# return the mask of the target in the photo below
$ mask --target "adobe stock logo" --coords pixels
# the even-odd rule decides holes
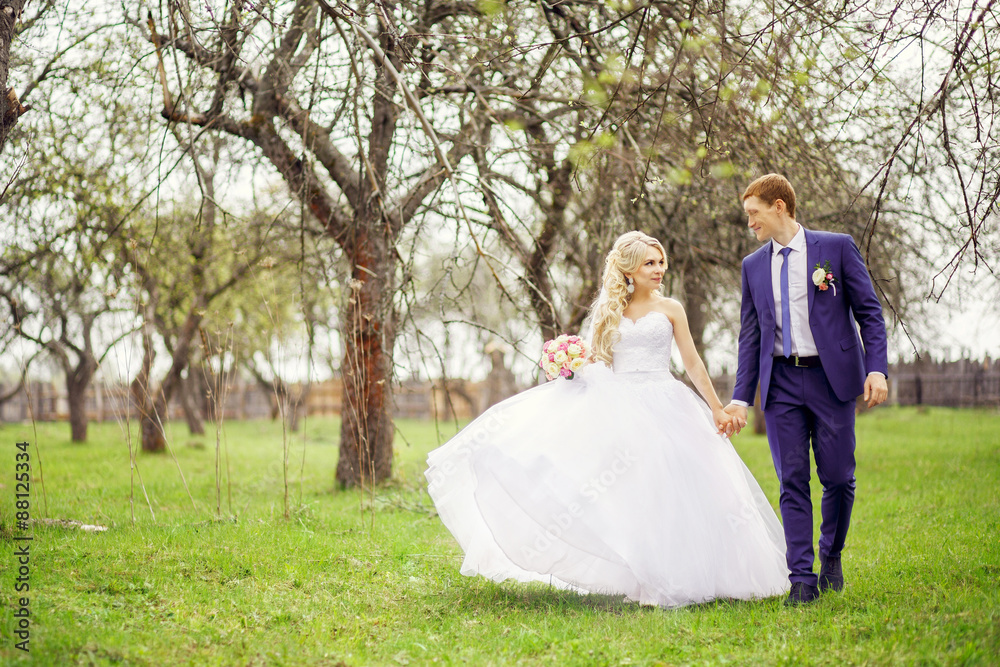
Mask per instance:
[[[438,465],[434,465],[425,473],[428,480],[428,490],[433,491],[442,484],[458,470],[456,461],[467,462],[473,454],[491,440],[491,436],[503,430],[508,424],[508,418],[504,409],[496,407],[468,426],[456,436],[454,441],[447,446],[447,460]]]
[[[568,505],[565,511],[557,513],[546,528],[537,536],[531,545],[525,545],[521,547],[522,566],[535,562],[539,557],[572,528],[577,520],[584,515],[584,505],[574,502]],[[632,467],[638,460],[627,447],[616,450],[614,459],[607,468],[583,483],[578,491],[585,500],[587,506],[597,503]]]

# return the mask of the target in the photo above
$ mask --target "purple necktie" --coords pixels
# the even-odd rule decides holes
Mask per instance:
[[[785,357],[791,357],[792,353],[791,336],[791,323],[789,295],[788,258],[791,248],[785,247],[779,251],[783,258],[780,273],[781,322],[782,332],[782,352]]]

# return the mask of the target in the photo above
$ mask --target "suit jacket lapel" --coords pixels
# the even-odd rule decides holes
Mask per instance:
[[[815,266],[820,263],[820,247],[819,238],[814,234],[808,230],[804,230],[806,238],[807,252],[806,278],[807,282],[808,308],[810,319],[813,311],[813,302],[817,291],[812,284],[812,274]]]
[[[775,310],[772,269],[771,265],[772,259],[773,247],[770,240],[765,247],[766,251],[761,254],[759,270],[765,293],[765,302],[769,307],[772,319],[774,322],[775,314]]]

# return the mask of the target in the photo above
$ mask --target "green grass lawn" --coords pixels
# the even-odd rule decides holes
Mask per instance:
[[[335,665],[455,663],[482,664],[998,664],[1000,655],[1000,414],[987,411],[883,408],[858,418],[858,499],[844,565],[849,587],[806,608],[785,609],[780,598],[757,602],[719,602],[676,610],[641,608],[612,597],[582,596],[537,585],[499,584],[458,574],[462,553],[435,515],[421,476],[425,453],[455,432],[455,426],[400,420],[394,482],[371,491],[335,491],[338,423],[314,418],[289,439],[288,519],[286,513],[281,426],[270,422],[226,423],[222,456],[221,515],[217,515],[215,437],[190,437],[182,425],[171,425],[173,455],[139,455],[137,475],[130,474],[128,447],[119,424],[91,424],[89,444],[71,445],[66,424],[0,425],[0,593],[1,662],[13,665]],[[30,655],[15,649],[17,542],[13,541],[15,441],[32,440],[32,516],[105,525],[107,532],[91,533],[58,525],[33,525],[30,546]],[[765,439],[744,432],[734,444],[775,505],[778,490]]]

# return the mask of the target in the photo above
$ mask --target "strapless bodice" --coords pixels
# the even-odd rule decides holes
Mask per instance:
[[[673,328],[669,318],[660,311],[651,311],[634,322],[623,316],[619,328],[620,340],[613,346],[613,368],[616,373],[642,371],[670,371]]]

